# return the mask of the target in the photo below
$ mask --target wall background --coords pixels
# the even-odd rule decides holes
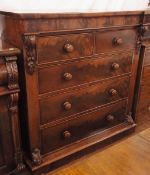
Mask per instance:
[[[147,8],[148,0],[0,0],[0,10],[2,11],[19,12],[26,13],[30,13],[34,12],[39,13],[50,12],[54,13],[61,12],[95,12],[114,11],[119,11],[138,10],[142,10]]]

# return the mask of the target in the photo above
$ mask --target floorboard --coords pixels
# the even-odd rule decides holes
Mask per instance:
[[[150,129],[148,129],[144,131],[125,140],[102,151],[98,151],[98,150],[90,154],[72,162],[66,165],[46,174],[47,175],[102,175],[149,175],[150,173]]]

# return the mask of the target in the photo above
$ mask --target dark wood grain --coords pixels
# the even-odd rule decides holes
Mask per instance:
[[[100,53],[113,52],[117,50],[124,49],[133,48],[135,47],[136,37],[136,31],[132,30],[119,30],[99,32],[96,33],[96,53]]]
[[[82,57],[85,56],[89,56],[93,54],[93,48],[94,40],[93,35],[89,33],[89,34],[84,33],[82,34],[72,34],[52,36],[43,37],[39,37],[38,36],[36,45],[37,51],[37,55],[38,63],[52,62],[55,61],[64,60],[68,60],[74,58]],[[67,44],[71,44],[74,49],[70,52],[68,52],[65,48],[65,47]]]
[[[113,136],[120,137],[126,132],[133,130],[136,127],[132,117],[132,109],[139,58],[140,49],[142,42],[142,37],[148,32],[149,28],[146,31],[142,25],[144,12],[139,12],[100,13],[74,14],[18,14],[1,12],[1,16],[5,22],[4,27],[2,24],[2,36],[19,48],[23,50],[22,55],[19,60],[20,84],[21,90],[20,115],[22,130],[22,134],[25,157],[26,162],[32,171],[38,171],[44,166],[54,162],[90,146],[96,143],[111,139]],[[5,84],[5,77],[0,75],[3,84]],[[60,138],[60,134],[64,139]]]
[[[51,91],[55,91],[75,86],[77,86],[91,82],[102,80],[106,78],[114,77],[128,73],[130,73],[131,69],[132,60],[133,56],[131,51],[127,53],[120,52],[119,54],[109,55],[100,56],[95,58],[91,58],[79,61],[72,62],[67,64],[67,63],[59,65],[53,66],[47,66],[43,67],[38,70],[39,91],[40,94],[43,93]],[[66,80],[64,77],[65,73],[67,73],[71,74],[72,78],[70,80]],[[117,64],[119,66],[117,69],[113,67]],[[43,76],[46,75],[48,76]]]
[[[41,125],[42,124],[58,119],[64,118],[71,115],[82,112],[86,110],[100,106],[120,99],[129,97],[128,96],[129,77],[124,77],[122,78],[118,78],[118,79],[101,82],[94,86],[90,86],[86,88],[78,89],[77,91],[60,94],[56,96],[43,99],[40,100],[41,121]],[[72,107],[70,110],[65,110],[64,105],[65,101],[71,103]],[[114,89],[118,92],[117,93],[113,95],[109,92],[113,89]]]
[[[81,115],[81,116],[67,122],[66,121],[63,123],[53,127],[45,128],[42,131],[42,145],[43,145],[42,149],[42,153],[46,153],[51,151],[55,149],[58,149],[65,145],[73,142],[79,139],[89,136],[89,132],[91,134],[97,130],[100,130],[109,127],[113,127],[114,125],[122,122],[125,121],[126,107],[126,101],[122,101],[122,102],[115,104],[105,108],[101,108],[97,111],[90,113],[86,115]],[[114,116],[114,120],[112,121],[108,121],[106,116],[110,115],[110,114]],[[62,134],[66,131],[70,133],[70,137],[69,138],[65,138]]]

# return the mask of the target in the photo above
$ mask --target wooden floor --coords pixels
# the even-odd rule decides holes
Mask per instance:
[[[70,163],[53,171],[46,174],[47,175],[150,175],[150,128],[145,130],[114,145],[102,151],[98,150],[81,158]]]

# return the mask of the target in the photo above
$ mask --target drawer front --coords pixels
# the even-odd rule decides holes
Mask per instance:
[[[150,65],[150,48],[146,48],[145,51],[144,64],[145,65]]]
[[[126,102],[125,100],[118,103],[114,104],[113,104],[107,107],[99,109],[99,110],[82,115],[81,116],[76,118],[52,127],[43,129],[42,132],[41,137],[42,149],[42,153],[45,154],[46,153],[62,147],[79,139],[84,138],[89,136],[98,130],[100,131],[113,126],[124,121],[125,120],[126,106]]]
[[[132,29],[128,30],[117,30],[111,31],[97,32],[96,35],[96,53],[102,53],[116,51],[116,50],[130,48],[130,49],[135,47],[136,39],[136,32]]]
[[[89,33],[85,33],[81,34],[76,34],[60,35],[54,36],[38,37],[37,40],[36,45],[37,51],[38,63],[44,63],[57,61],[64,60],[69,60],[75,58],[87,56],[89,56],[93,54],[93,43],[94,43],[93,39],[93,35]]]
[[[44,93],[50,91],[54,91],[71,87],[91,82],[96,81],[107,78],[123,74],[128,73],[131,71],[132,58],[132,52],[127,53],[120,53],[119,55],[115,55],[100,57],[97,59],[87,59],[82,61],[65,64],[62,65],[49,67],[41,68],[38,70],[39,84],[39,94]]]
[[[40,108],[41,124],[44,124],[50,122],[54,120],[62,119],[69,116],[88,110],[92,108],[106,104],[119,99],[124,98],[128,96],[129,82],[129,77],[125,77],[121,78],[117,78],[113,80],[109,80],[102,82],[98,83],[97,85],[89,86],[73,92],[69,92],[65,93],[55,96],[53,96],[46,98],[40,100]]]

